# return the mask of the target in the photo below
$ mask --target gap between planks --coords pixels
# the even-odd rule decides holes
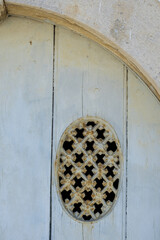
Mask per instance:
[[[52,170],[53,166],[53,128],[54,112],[54,76],[55,70],[54,72],[55,68],[55,31],[56,27],[57,26],[53,25],[53,67],[52,65],[53,70],[52,87],[52,117],[51,122],[52,120],[51,127],[51,155],[50,172],[50,203],[49,207],[50,205],[49,221],[49,240],[53,239],[52,238],[52,181],[53,173],[52,175],[53,169]]]

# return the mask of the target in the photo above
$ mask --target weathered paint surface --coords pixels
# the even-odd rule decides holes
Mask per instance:
[[[160,193],[159,189],[160,175],[159,151],[160,137],[160,104],[142,82],[131,72],[127,75],[123,64],[97,44],[77,34],[60,27],[56,27],[56,43],[53,42],[54,31],[52,26],[25,19],[8,18],[0,28],[0,82],[0,175],[0,239],[4,240],[39,239],[48,240],[67,240],[71,239],[84,240],[136,239],[159,240],[160,236],[159,224],[160,220]],[[59,200],[55,183],[56,155],[60,138],[67,126],[76,119],[87,115],[92,116],[98,116],[108,121],[114,128],[121,143],[124,159],[123,181],[117,203],[109,215],[94,223],[79,223],[66,214],[61,205]],[[52,178],[52,198],[50,198],[51,144],[53,165]],[[53,52],[54,46],[56,51],[54,65],[53,60],[54,56]],[[52,98],[53,83],[54,77],[54,98]],[[52,137],[52,119],[53,121],[53,140]],[[50,229],[52,234],[50,239],[49,238]]]
[[[55,46],[56,50],[55,75],[54,82],[55,80],[54,113],[54,120],[53,124],[54,128],[53,137],[53,160],[56,161],[56,153],[61,135],[69,124],[73,121],[82,116],[98,116],[108,121],[114,128],[117,133],[119,139],[122,146],[124,146],[123,137],[123,113],[124,109],[123,100],[123,66],[119,61],[98,45],[87,39],[65,29],[58,27],[56,29],[56,39]],[[54,177],[53,175],[53,201],[54,201],[52,214],[53,218],[52,234],[52,238],[56,240],[61,239],[70,239],[71,236],[75,236],[79,239],[109,239],[112,237],[115,239],[122,239],[123,231],[122,225],[123,221],[123,202],[122,198],[123,194],[123,189],[121,192],[118,200],[112,212],[107,216],[90,227],[90,225],[78,223],[65,213],[62,208],[57,195]]]
[[[160,104],[143,83],[131,72],[129,72],[128,95],[128,144],[128,182],[127,225],[128,239],[132,240],[136,239],[139,240],[144,239],[148,240],[152,239],[156,240],[160,240],[160,189],[159,185],[160,181],[160,113]]]
[[[52,91],[52,60],[53,54],[52,50],[53,38],[53,27],[47,24],[43,24],[29,20],[12,18],[5,21],[0,28],[0,125],[0,240],[15,240],[48,239],[49,233],[50,171],[50,152],[52,109],[51,111]]]

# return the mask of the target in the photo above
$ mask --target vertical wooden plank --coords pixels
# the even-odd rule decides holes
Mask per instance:
[[[0,239],[6,240],[10,239],[15,240],[48,239],[49,235],[49,209],[50,187],[50,175],[51,133],[52,111],[51,107],[52,103],[52,78],[53,66],[52,62],[53,52],[53,26],[30,20],[17,18],[8,18],[0,28],[0,111],[0,206]]]
[[[97,44],[93,42],[89,41],[87,53],[88,54],[88,58],[87,70],[83,82],[83,115],[97,116],[106,120],[112,125],[116,132],[120,141],[123,150],[125,146],[125,132],[123,135],[125,121],[124,116],[124,108],[125,110],[124,101],[124,79],[123,64],[108,52],[101,47]],[[109,215],[104,217],[96,223],[93,223],[90,229],[84,223],[84,239],[88,239],[88,236],[93,236],[89,239],[99,239],[103,240],[112,239],[123,239],[123,213],[125,204],[123,196],[125,195],[125,190],[123,187],[120,192],[120,195],[115,206]]]
[[[143,239],[150,240],[150,239],[157,240],[160,238],[160,230],[159,226],[160,222],[160,190],[159,186],[160,178],[160,163],[159,159],[160,153],[160,105],[158,101],[144,84],[133,73],[129,71],[129,101],[128,124],[129,136],[128,141],[129,145],[128,152],[128,209],[127,213],[128,237],[129,240],[135,239],[139,240]]]
[[[85,41],[81,43],[82,45],[78,46],[76,41],[77,35],[67,30],[60,27],[56,27],[55,54],[55,61],[54,94],[54,120],[53,125],[54,129],[53,134],[53,166],[55,163],[56,157],[56,153],[61,135],[69,124],[73,121],[82,116],[82,86],[83,68],[84,64],[82,59],[82,53],[84,46],[86,43]],[[61,205],[57,195],[55,179],[55,173],[53,173],[53,182],[52,197],[53,201],[52,210],[52,239],[57,240],[68,240],[73,239],[82,240],[82,225],[74,220],[64,212]]]
[[[62,28],[58,27],[56,33],[56,47],[55,78],[54,125],[53,154],[53,159],[56,160],[56,152],[60,138],[63,132],[70,123],[80,117],[89,115],[103,118],[113,125],[118,135],[123,149],[124,145],[123,131],[124,123],[123,113],[124,109],[123,78],[123,64],[121,63],[97,44],[72,32]],[[122,239],[123,232],[122,228],[123,216],[123,202],[122,197],[125,192],[121,191],[120,196],[115,207],[109,216],[106,217],[94,224],[85,224],[78,223],[64,212],[58,200],[54,179],[53,177],[53,218],[52,239],[65,239],[76,238],[85,240],[96,239]]]

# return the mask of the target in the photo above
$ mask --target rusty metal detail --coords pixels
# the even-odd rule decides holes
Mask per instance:
[[[72,123],[65,131],[62,136],[59,145],[56,162],[57,162],[57,176],[58,190],[61,202],[67,212],[73,217],[80,221],[94,221],[99,219],[111,211],[112,207],[116,201],[119,187],[122,155],[121,153],[120,144],[115,132],[109,123],[101,119],[94,117],[87,117],[85,118],[81,118]]]

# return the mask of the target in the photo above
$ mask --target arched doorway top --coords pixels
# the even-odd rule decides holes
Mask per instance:
[[[54,24],[60,25],[68,28],[92,40],[96,42],[111,52],[116,56],[122,61],[142,79],[147,85],[158,99],[160,100],[160,88],[158,84],[158,80],[154,79],[154,78],[144,67],[143,63],[139,63],[134,57],[125,50],[125,48],[121,47],[121,44],[117,44],[112,41],[104,35],[97,31],[97,27],[94,28],[79,21],[72,17],[73,14],[67,14],[72,16],[71,17],[54,11],[48,10],[42,7],[43,8],[36,7],[31,4],[26,5],[18,3],[11,2],[5,1],[6,11],[9,16],[20,16],[42,21],[48,22]],[[2,16],[5,15],[3,10],[2,12]],[[1,0],[0,5],[2,4],[2,0]],[[141,51],[138,48],[137,51]],[[154,67],[154,62],[153,65]]]

